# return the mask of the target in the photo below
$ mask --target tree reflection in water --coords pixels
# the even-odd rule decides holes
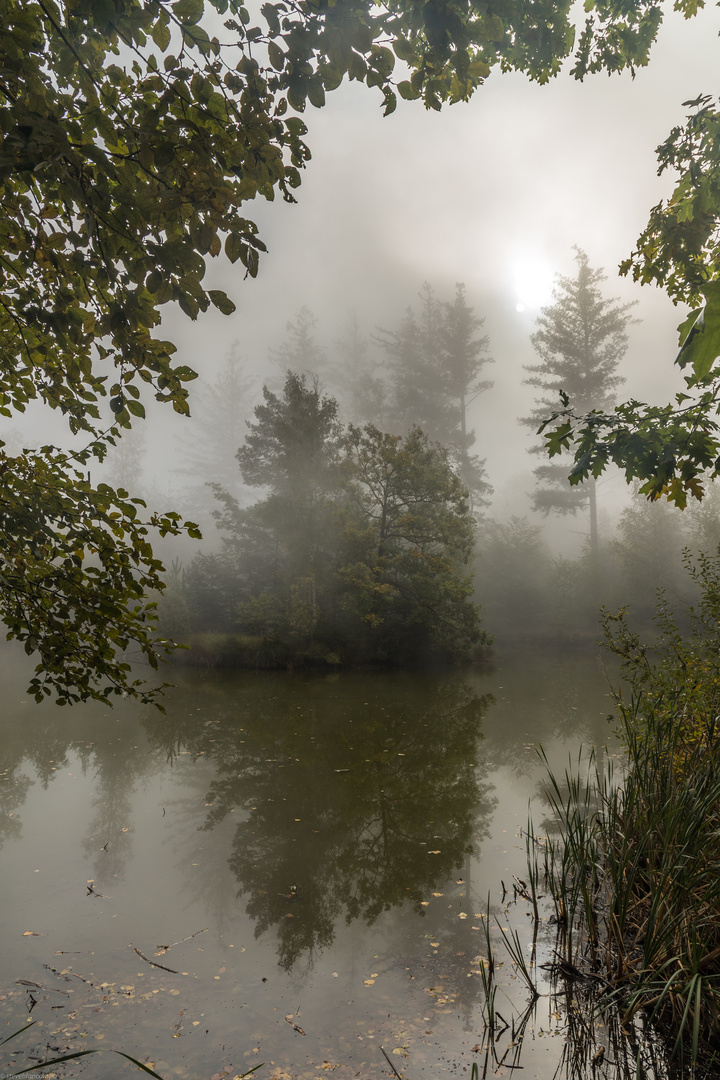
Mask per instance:
[[[240,886],[238,896],[247,898],[247,913],[256,920],[255,937],[276,927],[279,963],[285,970],[333,942],[338,920],[374,922],[384,912],[408,903],[420,914],[425,897],[459,869],[485,831],[494,805],[482,760],[482,718],[493,698],[478,695],[458,677],[364,676],[350,674],[328,679],[300,676],[234,680],[208,711],[208,697],[183,694],[183,707],[145,721],[150,741],[172,756],[183,750],[212,761],[216,772],[205,801],[210,805],[203,830],[212,830],[231,814],[237,817],[228,863]]]

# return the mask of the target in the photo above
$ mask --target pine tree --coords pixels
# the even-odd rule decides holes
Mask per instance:
[[[317,319],[307,307],[303,306],[294,318],[286,323],[287,336],[278,348],[271,350],[270,358],[279,365],[284,375],[289,371],[315,378],[325,367],[327,363],[326,351],[317,341],[315,334]]]
[[[481,368],[491,359],[487,354],[488,338],[477,334],[484,323],[467,303],[463,284],[457,284],[455,299],[448,303],[438,299],[428,283],[421,289],[419,314],[409,308],[398,330],[381,332],[378,340],[390,359],[393,413],[396,428],[404,434],[417,425],[433,441],[445,446],[458,473],[469,491],[475,507],[485,502],[491,488],[485,477],[484,462],[469,453],[476,436],[468,426],[468,407],[480,393],[493,384],[481,378]]]
[[[573,277],[558,276],[553,294],[554,303],[542,309],[531,341],[541,363],[525,366],[530,376],[524,381],[540,390],[534,409],[521,422],[535,429],[558,408],[561,390],[569,396],[572,408],[581,414],[612,409],[615,401],[615,389],[625,381],[616,371],[627,349],[627,325],[633,321],[627,312],[634,304],[620,304],[617,299],[604,298],[599,285],[607,278],[601,269],[591,269],[586,253],[576,247],[577,274]],[[571,466],[555,460],[539,466],[534,470],[538,485],[534,495],[534,508],[544,513],[574,514],[585,507],[589,507],[591,552],[597,558],[598,545],[596,494],[594,481],[574,487],[569,486],[568,477]],[[537,445],[532,452],[542,453],[545,447]]]
[[[489,342],[488,336],[477,336],[484,323],[467,303],[464,284],[457,283],[454,301],[446,304],[443,333],[446,371],[447,392],[454,409],[451,421],[455,431],[455,440],[449,444],[457,460],[461,479],[470,492],[472,506],[485,502],[485,498],[493,490],[485,478],[484,462],[469,452],[475,441],[475,432],[468,429],[468,407],[479,395],[493,386],[493,381],[481,378],[481,372],[485,364],[492,361],[487,353]]]
[[[333,361],[329,368],[329,378],[341,404],[345,418],[355,424],[373,423],[383,428],[389,426],[392,413],[392,404],[389,398],[389,389],[378,354],[363,335],[355,312],[352,312],[343,330],[342,335],[333,345]]]

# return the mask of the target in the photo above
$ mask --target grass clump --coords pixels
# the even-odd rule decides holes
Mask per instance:
[[[562,844],[552,844],[546,870],[560,932],[560,963],[595,980],[599,1005],[616,1009],[626,1032],[641,1019],[663,1032],[670,1058],[684,1075],[709,1075],[720,1060],[720,559],[703,558],[689,569],[700,588],[700,604],[690,615],[690,631],[683,635],[662,600],[657,619],[660,637],[651,649],[630,630],[625,612],[605,617],[606,642],[621,660],[630,695],[617,697],[618,712],[627,752],[621,776],[592,762],[586,778],[567,774],[565,783],[551,781],[550,798],[562,832]]]

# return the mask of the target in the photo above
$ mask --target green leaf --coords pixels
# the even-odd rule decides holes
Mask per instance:
[[[267,46],[268,52],[268,57],[273,67],[278,71],[282,71],[285,63],[285,54],[278,44],[272,41],[270,41]]]
[[[230,315],[235,312],[236,306],[230,298],[221,290],[208,290],[208,294],[214,306],[220,310],[225,315]]]
[[[155,44],[159,47],[162,52],[165,52],[171,40],[171,35],[167,23],[157,22],[152,27],[151,35]]]
[[[198,23],[203,16],[204,6],[203,0],[177,0],[173,5],[173,12],[184,25],[193,25]]]
[[[245,246],[245,242],[241,236],[236,233],[230,233],[227,237],[225,243],[225,252],[231,263],[235,263],[242,256]]]
[[[325,104],[325,91],[321,82],[314,80],[310,80],[307,85],[307,93],[310,103],[316,108],[322,108]]]
[[[407,81],[402,81],[397,85],[397,89],[401,97],[405,100],[411,100],[418,99],[421,95],[421,91],[413,86],[411,82]]]
[[[681,324],[680,333],[685,335],[683,344],[676,358],[676,363],[682,367],[691,366],[694,373],[690,381],[691,386],[707,380],[720,353],[720,281],[706,283],[700,288],[706,300],[705,306],[688,326],[690,316]]]

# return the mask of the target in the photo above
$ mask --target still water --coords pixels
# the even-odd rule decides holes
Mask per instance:
[[[121,1048],[166,1077],[232,1077],[262,1063],[257,1080],[323,1076],[378,1078],[393,1075],[380,1047],[408,1080],[469,1072],[482,1040],[484,921],[488,911],[530,940],[529,906],[511,903],[513,875],[523,878],[529,803],[537,832],[547,826],[540,747],[559,771],[584,747],[612,745],[610,690],[599,658],[589,653],[499,655],[492,665],[439,674],[346,673],[335,675],[179,672],[166,701],[167,713],[123,703],[112,711],[93,705],[66,710],[25,700],[21,675],[5,660],[0,748],[1,984],[4,1035],[23,1025],[29,1011],[36,1026],[0,1049],[0,1074],[88,1046]],[[522,1064],[527,1079],[552,1077],[560,1054],[562,1019],[550,997],[541,1000],[525,1033]],[[143,1075],[128,1061],[104,1051],[57,1067],[57,1075],[117,1078]],[[501,1013],[509,1018],[523,1007],[523,990],[509,957],[504,955]]]

